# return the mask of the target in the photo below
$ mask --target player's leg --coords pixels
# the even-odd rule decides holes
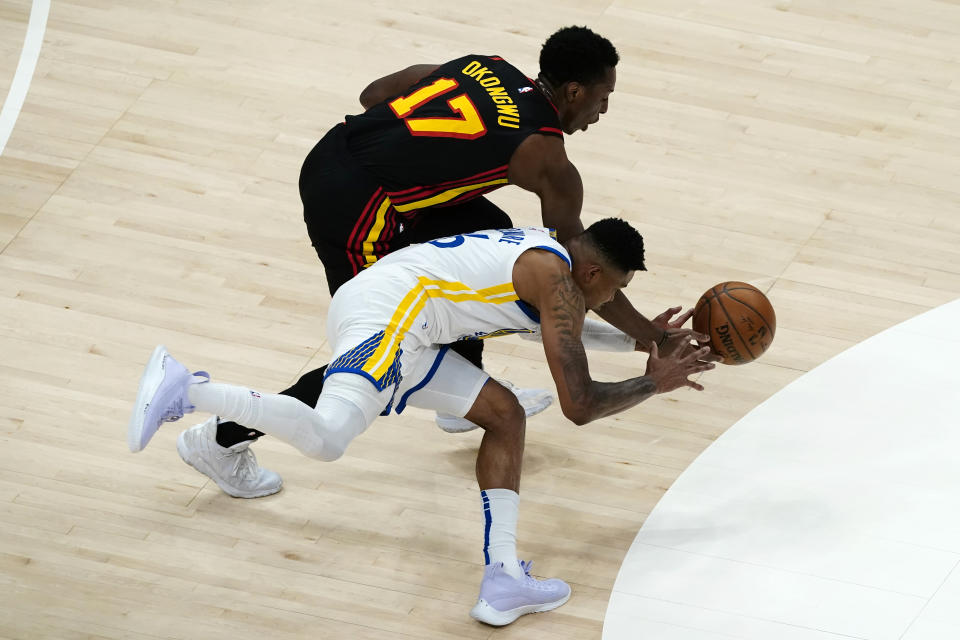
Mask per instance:
[[[471,614],[475,619],[497,626],[508,624],[524,614],[551,610],[565,603],[570,595],[570,587],[560,579],[538,580],[529,575],[530,564],[517,559],[516,536],[519,506],[519,489],[525,433],[525,414],[515,395],[454,352],[440,349],[428,378],[400,397],[398,412],[407,404],[439,411],[467,419],[481,426],[485,431],[476,460],[476,472],[483,510],[484,534],[483,554],[486,567],[478,601]]]
[[[377,258],[398,240],[393,210],[385,205],[385,195],[373,179],[357,166],[346,152],[342,126],[331,130],[314,148],[306,158],[300,174],[299,187],[304,209],[304,218],[311,241],[324,267],[331,296],[343,284],[357,274],[372,257],[363,255],[365,251]],[[279,394],[293,397],[310,406],[315,406],[322,390],[326,370],[325,366],[307,373]],[[256,440],[264,433],[233,421],[221,421],[215,425],[217,444],[226,449]],[[377,224],[379,214],[382,224]]]
[[[189,401],[200,410],[216,413],[250,425],[293,446],[307,456],[329,462],[340,458],[352,440],[363,433],[389,402],[391,395],[390,390],[378,391],[364,378],[351,374],[334,374],[329,377],[314,409],[292,397],[278,394],[262,394],[240,386],[212,383],[188,386]]]
[[[232,395],[221,402],[232,399],[221,413],[213,398],[201,399],[207,407],[255,434],[267,433],[278,436],[309,454],[326,460],[338,453],[338,445],[344,446],[358,434],[389,401],[389,396],[379,398],[388,382],[378,383],[376,387],[359,375],[330,375],[325,383],[320,377],[324,370],[317,370],[302,378],[294,387],[301,387],[298,399],[288,394],[278,394],[267,399],[271,404],[272,430],[261,427],[258,410],[261,394],[251,393],[251,397]],[[383,333],[393,309],[388,300],[389,292],[381,294],[364,285],[356,286],[373,296],[374,302],[356,306],[357,290],[345,291],[358,281],[353,279],[331,302],[327,316],[327,338],[334,342],[335,366],[327,371],[354,371],[350,364],[364,365],[359,357],[370,341]],[[230,465],[230,460],[225,453],[234,449],[249,450],[250,440],[224,448],[216,441],[216,417],[185,432],[178,443],[178,449],[186,462],[212,479],[230,495],[245,497],[267,495],[267,479],[274,477],[277,490],[280,483],[279,477],[251,463],[248,467]],[[333,426],[325,430],[300,422],[299,426],[280,420],[283,398],[289,399],[288,406],[302,414],[302,407],[314,407],[321,417],[329,416],[337,398],[350,400],[354,405],[365,410],[365,421],[356,420],[356,413],[341,405],[338,412],[341,417],[339,430]],[[344,390],[345,379],[368,394],[354,398]],[[371,311],[378,303],[386,304],[386,316],[379,321]],[[321,438],[309,447],[304,438],[311,434]],[[415,358],[416,348],[407,348],[405,358]],[[284,430],[284,425],[301,429],[300,435]],[[368,397],[375,388],[379,389],[374,400]],[[312,385],[304,382],[311,378],[316,378]],[[239,407],[235,404],[241,401],[246,404]],[[248,488],[256,484],[256,490]]]
[[[379,390],[362,377],[351,374],[333,374],[314,409],[289,396],[261,393],[242,386],[210,382],[209,374],[202,372],[192,374],[160,345],[155,350],[143,374],[128,430],[128,443],[132,451],[138,451],[145,447],[163,422],[174,421],[197,409],[233,419],[275,436],[309,456],[330,462],[341,457],[352,440],[363,432],[390,402],[392,389]]]

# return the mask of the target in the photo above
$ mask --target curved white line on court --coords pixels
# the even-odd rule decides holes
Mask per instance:
[[[791,383],[730,428],[679,477],[647,519],[626,556],[612,594],[604,623],[603,640],[850,640],[943,640],[960,638],[960,371],[960,303],[959,299],[893,327],[849,349]]]
[[[0,155],[2,155],[18,117],[28,91],[40,53],[50,7],[50,0],[34,0],[32,6],[26,35],[17,68],[2,109],[0,113]]]

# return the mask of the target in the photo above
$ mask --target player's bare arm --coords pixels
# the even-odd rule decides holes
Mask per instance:
[[[510,183],[537,194],[541,202],[541,213],[544,226],[555,229],[561,243],[583,232],[580,215],[583,199],[583,184],[578,171],[567,157],[562,139],[554,136],[534,134],[527,137],[515,150],[508,165],[508,179]]]
[[[685,385],[702,391],[700,385],[688,379],[690,375],[713,368],[712,364],[697,362],[708,350],[702,349],[683,357],[678,354],[660,358],[654,344],[645,375],[614,383],[603,383],[592,380],[581,335],[586,311],[584,296],[574,281],[566,264],[554,255],[540,251],[529,251],[518,259],[514,269],[514,285],[518,295],[539,310],[544,351],[556,385],[561,408],[565,416],[576,424],[583,425],[595,419],[623,411],[658,393],[665,393]]]
[[[398,95],[437,69],[439,65],[431,64],[420,64],[411,66],[373,81],[360,93],[359,101],[365,110],[387,99]]]
[[[543,224],[557,231],[558,239],[562,242],[581,233],[584,228],[580,219],[583,197],[583,184],[579,172],[566,155],[562,138],[535,134],[527,137],[515,151],[509,164],[508,178],[511,183],[537,194],[540,199]],[[658,327],[639,312],[622,293],[618,292],[614,299],[596,312],[605,320],[638,341],[640,350],[649,351],[651,343],[658,342],[664,347],[666,339],[678,345],[689,340],[689,331],[671,331],[666,327]]]

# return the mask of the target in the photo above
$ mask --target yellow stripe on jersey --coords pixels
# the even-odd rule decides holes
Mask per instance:
[[[376,351],[371,355],[362,368],[368,373],[372,373],[375,369],[379,369],[386,354],[395,352],[393,337],[399,330],[411,307],[416,304],[418,300],[422,299],[422,287],[418,284],[406,294],[392,316],[385,331],[384,339],[380,343]],[[409,321],[405,326],[409,329]]]
[[[407,293],[395,311],[386,329],[385,334],[377,349],[361,368],[376,379],[385,374],[393,360],[393,356],[413,322],[420,312],[428,299],[437,298],[449,300],[453,302],[474,301],[493,304],[499,304],[519,300],[511,282],[485,288],[475,291],[463,283],[429,279],[425,277],[419,277],[417,285]]]
[[[387,211],[391,205],[391,201],[389,197],[385,197],[378,209],[376,214],[375,221],[369,232],[367,237],[363,243],[362,248],[363,255],[365,262],[364,269],[378,260],[374,253],[373,243],[378,240],[385,226],[385,216]]]
[[[463,186],[447,190],[428,198],[395,206],[395,209],[400,212],[404,212],[444,203],[454,199],[467,192],[486,187],[496,185],[507,184],[508,178],[502,178],[481,183]]]

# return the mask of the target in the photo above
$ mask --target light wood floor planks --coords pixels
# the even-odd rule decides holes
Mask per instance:
[[[0,164],[0,637],[13,639],[482,638],[599,638],[606,602],[624,552],[658,498],[697,455],[750,409],[819,363],[886,327],[960,296],[960,4],[945,1],[687,0],[408,2],[53,0],[41,56],[28,97]],[[442,61],[470,52],[501,54],[533,76],[540,44],[557,26],[586,23],[613,40],[622,56],[610,111],[591,131],[568,138],[569,152],[586,182],[585,221],[616,214],[636,223],[647,239],[649,272],[635,278],[628,295],[651,316],[674,304],[692,305],[700,293],[720,280],[747,280],[767,290],[779,315],[776,342],[760,362],[703,376],[707,391],[658,397],[622,415],[577,429],[554,408],[529,422],[521,505],[520,550],[544,574],[571,581],[575,595],[563,609],[493,631],[468,619],[480,579],[482,521],[472,468],[479,434],[443,435],[423,411],[376,423],[337,464],[321,464],[267,438],[256,446],[262,463],[284,475],[285,491],[265,500],[234,501],[178,460],[172,424],[140,455],[128,453],[123,432],[141,368],[156,342],[218,379],[276,391],[329,356],[323,332],[328,297],[322,271],[304,231],[296,185],[302,159],[327,128],[358,108],[358,93],[370,80],[409,64]],[[538,345],[506,339],[487,343],[487,369],[528,386],[551,383]],[[6,0],[0,10],[0,95],[5,95],[17,64],[31,5],[24,0]],[[643,358],[615,354],[592,358],[593,375],[610,381],[643,372]],[[508,187],[493,196],[520,224],[538,222],[536,197]]]

